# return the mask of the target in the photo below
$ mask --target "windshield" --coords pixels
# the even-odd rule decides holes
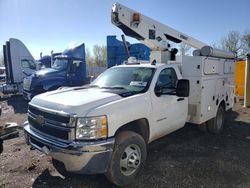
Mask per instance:
[[[51,68],[58,70],[66,70],[67,69],[68,61],[67,59],[56,59]]]
[[[98,77],[92,82],[90,86],[94,86],[102,88],[113,89],[123,89],[132,92],[140,92],[144,90],[149,84],[153,76],[154,70],[153,68],[137,67],[116,67],[107,70]]]

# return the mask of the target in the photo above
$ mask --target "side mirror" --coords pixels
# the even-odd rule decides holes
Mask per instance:
[[[176,95],[179,97],[189,97],[189,88],[190,88],[189,84],[189,80],[183,79],[179,80],[178,80],[176,92]]]
[[[158,86],[156,86],[155,89],[155,93],[157,97],[161,96],[163,91],[162,92],[162,87]]]

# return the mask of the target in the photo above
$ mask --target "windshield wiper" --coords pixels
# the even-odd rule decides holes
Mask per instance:
[[[107,89],[127,89],[125,87],[117,86],[110,87],[106,86],[100,88]]]
[[[89,85],[90,88],[96,88],[94,87],[100,88],[102,88],[98,85]]]

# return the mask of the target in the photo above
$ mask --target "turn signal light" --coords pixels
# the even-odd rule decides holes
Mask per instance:
[[[135,22],[140,22],[140,13],[133,13],[132,21]]]

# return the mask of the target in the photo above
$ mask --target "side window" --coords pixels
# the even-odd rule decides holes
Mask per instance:
[[[155,92],[161,90],[162,94],[173,94],[171,93],[175,92],[178,79],[175,70],[172,68],[167,68],[163,70],[162,70],[157,80],[155,88]]]
[[[21,63],[22,68],[29,68],[35,70],[36,70],[36,66],[34,62],[31,60],[23,59],[22,58]]]
[[[71,73],[76,73],[81,71],[82,67],[82,61],[76,60],[74,60],[71,65],[70,70]]]

